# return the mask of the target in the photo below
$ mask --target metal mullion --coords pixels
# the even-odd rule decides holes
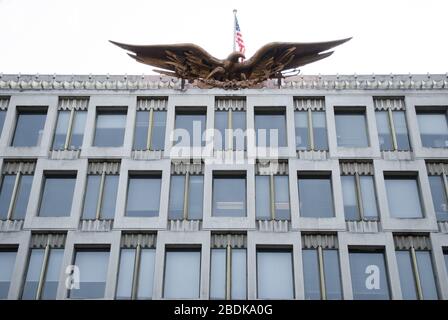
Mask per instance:
[[[147,150],[151,150],[152,145],[151,147],[152,134],[154,118],[154,110],[151,108],[149,111],[149,118],[148,129],[147,138],[147,142],[146,146]]]
[[[138,289],[139,273],[140,269],[141,251],[141,245],[139,242],[136,247],[134,267],[133,273],[132,288],[131,299],[134,300],[137,298]]]
[[[190,176],[189,171],[187,171],[185,176],[184,187],[184,198],[183,215],[183,219],[186,220],[188,219],[188,209],[189,203],[188,199],[189,189],[189,181]]]
[[[414,275],[414,278],[416,286],[418,298],[419,300],[423,300],[423,293],[421,285],[421,282],[419,274],[417,261],[415,249],[412,245],[410,249],[412,263],[412,267]]]
[[[319,272],[320,284],[321,298],[322,300],[326,300],[327,298],[326,292],[325,277],[324,267],[323,254],[323,250],[321,245],[320,244],[317,248],[318,252],[318,258]]]
[[[311,109],[307,109],[308,123],[308,134],[309,138],[310,150],[315,150],[314,141],[314,136],[312,120],[312,113]]]
[[[393,148],[395,151],[398,150],[398,145],[397,141],[395,128],[393,118],[392,110],[390,108],[386,109],[388,110],[389,124],[391,131],[393,146]]]
[[[39,279],[38,286],[36,293],[35,300],[40,300],[41,298],[44,284],[48,265],[48,261],[50,250],[50,246],[48,242],[45,247],[44,256],[42,264],[41,271]]]
[[[361,190],[360,177],[358,172],[356,172],[355,175],[355,185],[357,196],[357,204],[359,212],[360,218],[362,220],[364,220],[364,212],[362,200],[362,194]]]
[[[231,245],[229,244],[227,244],[226,251],[226,294],[225,296],[227,300],[230,300],[231,298],[231,279],[232,275],[231,264],[231,258],[232,252]]]
[[[66,139],[64,145],[64,150],[67,150],[69,146],[71,139],[71,135],[73,126],[74,116],[75,111],[74,108],[72,108],[70,114],[69,123],[68,125]]]
[[[96,220],[99,220],[101,217],[101,210],[104,191],[105,178],[106,174],[104,168],[101,176],[100,186],[98,198],[96,210]]]

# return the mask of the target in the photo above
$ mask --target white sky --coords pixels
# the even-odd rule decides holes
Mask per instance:
[[[309,42],[333,40],[353,36],[351,41],[336,48],[335,54],[324,60],[301,68],[303,74],[338,74],[425,73],[448,73],[448,0],[377,0],[373,1],[349,0],[289,0],[228,0],[224,1],[200,0],[27,0],[0,0],[0,73],[79,74],[151,74],[152,67],[141,64],[128,57],[123,50],[108,43],[109,39],[132,44],[156,44],[186,42],[196,43],[218,58],[225,58],[232,51],[233,27],[233,8],[238,9],[238,18],[246,45],[246,56],[250,57],[261,45],[273,41]]]

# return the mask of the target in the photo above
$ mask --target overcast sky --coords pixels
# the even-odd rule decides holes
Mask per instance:
[[[238,9],[238,18],[246,45],[246,56],[250,57],[261,45],[273,41],[309,42],[333,40],[353,36],[351,41],[336,48],[336,52],[329,58],[301,68],[303,74],[351,74],[427,73],[448,73],[448,0],[378,0],[372,1],[350,0],[260,0],[256,1],[228,0],[224,1],[198,0],[0,0],[0,73],[79,74],[151,74],[152,67],[141,64],[128,57],[123,50],[108,43],[109,39],[132,44],[156,44],[186,42],[198,44],[218,58],[225,58],[232,51],[233,29],[233,8]]]

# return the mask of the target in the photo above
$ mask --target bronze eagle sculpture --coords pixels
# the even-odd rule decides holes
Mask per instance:
[[[196,81],[201,87],[242,88],[253,87],[268,79],[282,78],[285,72],[292,71],[299,67],[325,58],[331,55],[334,51],[326,51],[332,48],[346,42],[352,38],[333,41],[308,43],[276,42],[269,43],[260,48],[252,57],[246,60],[244,54],[236,51],[231,53],[226,59],[218,59],[214,57],[201,47],[191,43],[179,44],[151,45],[132,45],[110,41],[112,43],[132,53],[127,54],[139,62],[159,68],[154,71],[164,75],[180,78],[192,82]]]

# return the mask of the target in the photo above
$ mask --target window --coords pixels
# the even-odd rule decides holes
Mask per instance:
[[[188,249],[182,250],[166,249],[165,260],[164,285],[163,294],[164,298],[173,299],[196,299],[200,297],[201,250]]]
[[[0,271],[1,269],[0,276],[0,299],[7,299],[8,297],[9,290],[16,257],[17,249],[10,249],[0,248]]]
[[[11,163],[11,165],[18,168],[6,171],[2,178],[0,193],[0,220],[23,220],[25,217],[33,179],[34,163],[27,163],[19,163],[17,167],[17,163]],[[26,166],[32,166],[31,170],[23,169]],[[6,168],[9,164],[5,162],[5,166]]]
[[[328,145],[326,124],[325,111],[313,111],[309,109],[305,111],[295,111],[294,115],[295,117],[295,125],[296,147],[297,150],[328,150]]]
[[[386,300],[390,299],[389,286],[385,260],[384,252],[379,250],[360,251],[350,250],[349,252],[349,256],[353,294],[354,300]]]
[[[95,133],[93,145],[99,147],[119,147],[123,146],[124,141],[124,137],[126,125],[126,110],[122,109],[117,110],[99,109],[98,108],[97,112]]]
[[[54,136],[52,150],[78,150],[81,148],[83,140],[85,123],[86,121],[87,111],[75,111],[73,108],[71,111],[65,110],[60,110],[58,113],[58,118],[55,132]]]
[[[434,148],[448,148],[448,127],[445,110],[442,111],[420,112],[417,109],[417,117],[422,145],[423,147]]]
[[[388,111],[376,111],[376,119],[378,130],[380,149],[381,151],[398,150],[410,150],[410,146],[409,142],[408,133],[404,111],[393,111],[389,108]]]
[[[386,187],[390,216],[396,218],[423,218],[422,206],[421,206],[419,189],[417,181],[417,177],[409,176],[385,176]]]
[[[70,216],[76,179],[76,174],[62,174],[44,173],[43,184],[43,190],[40,203],[39,216],[44,217],[66,217]]]
[[[2,109],[0,109],[0,135],[1,135],[3,128],[4,123],[6,115],[6,110]],[[1,100],[0,103],[1,105]]]
[[[198,109],[196,110],[176,110],[175,121],[175,126],[176,132],[174,135],[174,137],[179,140],[175,140],[174,146],[179,147],[201,147],[205,146],[206,115],[205,110]]]
[[[79,289],[74,288],[69,291],[69,298],[84,299],[97,299],[104,298],[108,268],[109,250],[99,249],[76,249],[75,254],[74,265],[79,268],[79,274],[80,278]]]
[[[334,209],[332,192],[331,177],[328,175],[310,175],[306,174],[304,175],[299,175],[298,180],[299,204],[300,216],[304,217],[323,218],[334,217]]]
[[[258,220],[290,220],[289,191],[289,180],[287,175],[256,175],[256,193],[255,197],[256,201],[256,216]]]
[[[141,110],[137,111],[135,132],[134,143],[134,150],[164,150],[165,140],[166,116],[166,111],[157,111],[150,109],[149,111],[145,111]]]
[[[219,132],[215,132],[215,149],[220,150],[246,150],[246,138],[245,134],[246,128],[246,111],[235,111],[230,109],[227,111],[215,111],[215,129]]]
[[[332,249],[323,249],[321,245],[316,248],[308,248],[302,250],[303,265],[305,292],[305,299],[317,300],[320,299],[326,300],[327,299],[342,299],[342,292],[340,271],[339,262],[338,250]]]
[[[256,144],[259,147],[287,147],[286,121],[285,111],[282,107],[281,110],[275,110],[269,109],[265,110],[263,109],[256,109],[255,112]]]
[[[444,252],[445,264],[447,271],[448,274],[448,250],[445,250]]]
[[[396,253],[397,261],[399,272],[402,295],[403,299],[429,299],[431,300],[438,299],[436,284],[433,269],[430,251],[416,250],[413,246],[408,250],[397,250]]]
[[[247,288],[246,249],[242,248],[234,248],[229,245],[227,248],[215,248],[211,249],[211,262],[210,285],[210,299],[246,299],[247,295]]]
[[[257,249],[257,297],[260,299],[294,299],[294,286],[293,263],[292,254],[291,250],[273,250]]]
[[[203,195],[204,191],[203,182],[203,175],[192,175],[188,173],[184,175],[172,175],[171,178],[168,218],[172,220],[198,220],[202,219],[203,211]]]
[[[155,217],[159,215],[161,188],[161,173],[154,173],[152,174],[130,174],[129,176],[127,196],[126,211],[126,216],[133,217]]]
[[[64,249],[52,248],[48,245],[44,248],[33,248],[29,257],[28,268],[22,294],[22,299],[27,300],[56,299],[57,290]]]
[[[114,219],[119,177],[117,174],[107,174],[104,170],[101,175],[97,174],[89,174],[87,177],[87,184],[84,201],[83,214],[82,218],[87,220]]]
[[[14,135],[12,142],[12,147],[31,147],[40,145],[43,134],[44,127],[46,118],[47,109],[39,107],[35,108],[23,108],[17,107],[17,117],[15,130]]]
[[[220,217],[246,217],[246,178],[243,174],[233,173],[214,175],[213,180],[213,216]]]
[[[434,208],[438,221],[448,221],[448,187],[446,177],[444,173],[441,175],[429,175],[429,180]]]
[[[376,197],[373,176],[367,175],[359,175],[357,172],[353,175],[345,175],[341,176],[343,196],[345,219],[349,221],[370,220],[378,220],[378,215]]]
[[[368,140],[366,123],[365,110],[359,110],[351,111],[339,110],[335,109],[335,118],[337,139],[337,143],[338,147],[369,147],[369,140]]]
[[[152,299],[154,278],[155,256],[155,248],[143,247],[139,244],[134,248],[121,248],[119,271],[116,296],[117,299]]]

